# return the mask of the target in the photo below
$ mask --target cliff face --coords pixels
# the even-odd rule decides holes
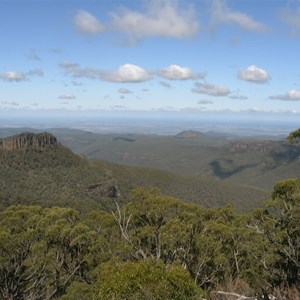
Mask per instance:
[[[270,141],[238,141],[240,142],[235,142],[230,144],[230,151],[233,152],[249,152],[253,151],[264,152],[279,152],[283,150],[281,144]]]
[[[1,139],[0,140],[0,150],[12,151],[15,150],[22,150],[26,151],[31,149],[34,150],[41,150],[47,147],[53,146],[58,144],[57,141],[56,137],[49,133],[45,132],[43,133],[36,134],[32,133],[23,133],[14,136]]]

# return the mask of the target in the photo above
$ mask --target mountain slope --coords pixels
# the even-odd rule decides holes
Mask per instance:
[[[109,170],[108,172],[112,177],[117,179],[120,188],[126,196],[133,188],[142,187],[149,189],[158,188],[163,194],[173,196],[188,202],[197,203],[209,207],[215,207],[230,204],[234,204],[240,212],[248,211],[259,206],[272,195],[269,191],[259,188],[254,188],[249,186],[223,182],[212,178],[208,178],[174,173],[157,169],[138,167],[133,167],[112,163],[107,161],[93,160],[93,164],[99,168]]]
[[[8,148],[0,150],[0,174],[1,207],[19,203],[26,204],[40,204],[44,206],[69,206],[84,211],[92,209],[109,208],[113,202],[107,194],[109,187],[113,185],[113,178],[108,178],[104,170],[96,169],[91,166],[87,160],[74,154],[67,148],[56,142],[43,146],[24,146],[20,148]],[[25,144],[29,144],[32,137],[37,139],[37,135],[31,134],[22,134],[8,139],[0,140],[0,144],[10,144],[11,141],[15,144],[23,140]],[[90,187],[96,184],[101,185],[101,188],[96,190]],[[42,138],[50,137],[51,139],[55,139],[51,134],[43,134]],[[24,140],[24,136],[27,136],[27,140]]]
[[[0,150],[0,191],[0,208],[15,204],[39,204],[45,206],[67,206],[75,208],[84,212],[93,209],[102,209],[109,210],[115,206],[115,199],[121,204],[130,201],[130,193],[133,188],[142,187],[149,189],[159,188],[163,194],[174,196],[186,201],[202,204],[209,207],[213,207],[230,203],[237,205],[241,212],[259,206],[261,202],[269,198],[270,194],[263,190],[241,185],[239,186],[230,183],[224,183],[219,180],[204,178],[188,175],[182,175],[156,169],[131,167],[98,160],[88,160],[73,153],[67,148],[58,143],[52,135],[46,134],[39,135],[25,134],[0,141],[0,145],[17,144],[24,145],[13,149],[9,148]],[[42,146],[35,142],[30,142],[38,137],[45,141],[46,136],[51,142]]]

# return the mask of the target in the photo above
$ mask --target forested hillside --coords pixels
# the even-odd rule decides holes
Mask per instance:
[[[0,292],[3,299],[155,299],[199,299],[203,298],[218,299],[225,293],[238,293],[249,297],[273,295],[281,299],[299,299],[299,272],[300,236],[299,232],[300,192],[300,180],[290,180],[275,185],[272,199],[263,206],[247,215],[238,215],[232,206],[208,209],[198,205],[184,203],[176,199],[161,195],[156,191],[135,190],[132,195],[131,202],[121,208],[116,206],[112,213],[101,211],[92,211],[84,215],[71,208],[43,208],[39,206],[12,206],[0,213],[0,239],[1,243],[0,278]]]
[[[268,140],[271,136],[264,139],[257,137],[248,138],[228,135],[220,136],[191,131],[186,131],[174,136],[127,134],[97,134],[75,130],[57,129],[53,131],[60,141],[75,152],[84,154],[87,158],[100,159],[133,166],[151,167],[187,175],[214,178],[231,184],[246,185],[271,191],[273,187],[274,182],[300,176],[300,148],[299,143],[290,144],[285,140]]]
[[[83,157],[74,154],[67,148],[57,142],[41,147],[31,146],[30,142],[37,134],[14,135],[15,142],[10,138],[4,139],[2,145],[24,144],[20,149],[0,150],[0,207],[3,208],[13,204],[37,204],[46,207],[55,205],[72,207],[83,212],[95,209],[104,209],[110,211],[116,198],[121,203],[127,203],[130,191],[136,187],[153,188],[160,188],[163,194],[173,196],[189,202],[198,203],[210,207],[214,207],[230,203],[235,204],[239,211],[247,211],[259,205],[271,195],[264,190],[246,186],[223,183],[217,180],[177,174],[170,172],[146,168],[137,168],[96,160],[90,161]],[[47,136],[54,140],[54,135],[45,134],[40,135],[42,140]],[[28,142],[24,143],[27,135]]]

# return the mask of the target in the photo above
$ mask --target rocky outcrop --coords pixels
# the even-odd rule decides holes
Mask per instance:
[[[34,150],[40,150],[54,146],[58,144],[56,137],[51,134],[46,132],[42,133],[34,134],[36,133],[31,133],[25,132],[27,133],[21,133],[21,134],[10,137],[0,139],[0,150],[10,151],[17,150],[21,151]]]
[[[88,190],[98,194],[101,196],[112,198],[117,198],[121,196],[120,191],[117,182],[114,180],[109,180],[111,181],[97,183],[92,185],[88,186]]]
[[[233,152],[250,152],[254,151],[261,152],[278,152],[282,151],[282,148],[280,144],[276,142],[270,141],[239,141],[230,144],[230,151]]]

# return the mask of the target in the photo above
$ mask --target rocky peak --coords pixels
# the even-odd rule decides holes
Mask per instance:
[[[31,149],[34,150],[40,150],[48,147],[53,146],[58,144],[57,141],[56,137],[51,134],[46,132],[36,134],[34,133],[25,132],[27,133],[22,133],[18,135],[13,135],[15,136],[0,139],[0,150],[12,151],[15,150],[22,150],[26,151]]]

